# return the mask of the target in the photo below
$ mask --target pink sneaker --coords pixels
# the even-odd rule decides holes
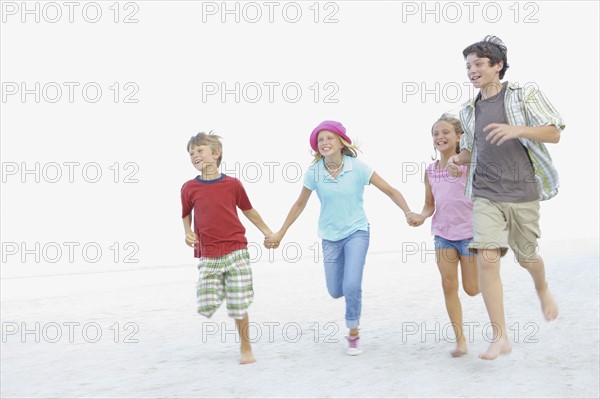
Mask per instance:
[[[359,355],[363,353],[363,349],[360,346],[360,337],[358,336],[348,336],[350,337],[346,337],[346,338],[348,342],[348,348],[346,352],[347,355],[354,356]]]

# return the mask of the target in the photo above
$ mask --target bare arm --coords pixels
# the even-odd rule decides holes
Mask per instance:
[[[271,230],[266,224],[263,220],[259,213],[253,208],[242,212],[263,234],[265,236],[272,234]]]
[[[560,132],[555,126],[549,125],[547,126],[532,127],[526,126],[522,126],[523,130],[520,137],[546,143],[558,143],[560,140]]]
[[[448,165],[452,164],[457,166],[469,163],[471,159],[471,153],[469,150],[463,149],[460,153],[449,158]]]
[[[432,216],[435,211],[435,203],[430,184],[428,180],[428,176],[425,172],[425,200],[424,205],[420,214],[411,213],[408,218],[410,226],[420,226],[428,217]]]
[[[375,172],[371,175],[370,183],[372,184],[385,194],[392,199],[392,200],[398,207],[402,209],[405,215],[410,212],[410,208],[408,206],[404,197],[401,192],[393,187],[382,178]]]
[[[192,228],[192,219],[191,214],[182,218],[183,222],[184,229],[185,235],[185,241],[187,245],[193,247],[198,241],[196,236]]]
[[[521,126],[493,123],[486,126],[483,130],[488,133],[486,137],[486,140],[493,144],[501,145],[507,140],[521,137],[545,143],[558,143],[560,140],[560,133],[556,127],[552,125],[532,127],[528,126]]]
[[[298,198],[292,206],[281,228],[278,232],[272,234],[268,237],[267,242],[274,244],[278,244],[287,232],[287,231],[300,215],[303,211],[312,193],[312,191],[307,188],[304,185]]]

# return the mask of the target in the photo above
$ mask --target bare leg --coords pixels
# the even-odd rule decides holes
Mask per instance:
[[[484,301],[493,329],[493,340],[486,352],[480,354],[479,357],[486,360],[493,360],[500,354],[505,353],[509,353],[512,349],[506,333],[506,327],[503,300],[503,288],[500,273],[500,249],[483,249],[478,251],[477,258],[479,277],[479,283]]]
[[[247,313],[243,319],[235,319],[237,329],[240,336],[240,342],[241,340],[240,349],[241,356],[240,360],[240,364],[248,364],[253,363],[256,361],[254,357],[248,335],[249,333],[249,321]]]
[[[474,296],[480,293],[478,277],[477,260],[476,256],[460,256],[460,261],[463,289],[467,295]]]
[[[462,308],[458,294],[458,253],[455,249],[444,248],[436,251],[437,263],[441,276],[446,308],[456,337],[456,348],[451,352],[451,356],[458,357],[466,354],[468,350],[463,330]]]
[[[557,318],[558,314],[558,307],[548,287],[545,276],[545,267],[542,258],[537,254],[535,258],[528,262],[519,263],[519,264],[529,272],[533,279],[538,296],[540,300],[544,316],[547,321],[551,321]]]

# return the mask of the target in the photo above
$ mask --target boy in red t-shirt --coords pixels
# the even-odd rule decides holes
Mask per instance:
[[[187,181],[181,189],[182,213],[186,244],[194,248],[194,256],[199,258],[199,277],[197,289],[198,313],[210,318],[226,297],[228,313],[235,320],[237,329],[241,339],[241,356],[240,365],[255,362],[248,336],[248,319],[247,310],[253,299],[252,276],[244,227],[238,217],[237,210],[238,206],[247,218],[266,236],[273,233],[252,206],[242,185],[238,179],[221,174],[218,169],[222,159],[222,144],[219,136],[200,132],[189,140],[187,147],[192,164],[201,174],[194,179]],[[192,231],[192,210],[194,226]]]

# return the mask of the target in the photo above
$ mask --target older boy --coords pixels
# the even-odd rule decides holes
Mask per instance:
[[[541,235],[539,227],[539,201],[551,198],[558,192],[558,177],[544,143],[557,143],[565,126],[560,116],[541,91],[534,87],[526,89],[501,80],[508,68],[506,47],[498,37],[488,35],[484,40],[470,45],[463,51],[469,80],[480,90],[478,95],[462,106],[460,118],[464,131],[461,141],[461,153],[451,158],[450,163],[459,164],[471,163],[465,193],[474,200],[473,217],[474,238],[470,250],[476,251],[481,291],[493,327],[494,337],[487,351],[478,355],[483,359],[493,360],[501,353],[509,353],[512,349],[507,335],[503,299],[503,288],[500,276],[500,259],[511,247],[519,264],[529,272],[533,279],[545,318],[549,321],[558,317],[558,308],[548,288],[543,260],[537,253],[537,240]]]
[[[197,287],[198,313],[210,318],[226,297],[229,316],[235,319],[236,326],[241,339],[241,365],[255,362],[248,336],[248,319],[247,310],[252,302],[253,296],[252,276],[244,228],[238,217],[236,208],[240,208],[246,217],[266,236],[272,233],[256,210],[252,206],[242,185],[238,179],[221,174],[218,169],[222,159],[222,144],[219,136],[199,132],[189,140],[187,147],[192,164],[201,174],[194,179],[185,183],[181,190],[182,213],[187,245],[194,247],[195,257],[200,258],[198,268],[200,274]],[[194,227],[192,231],[192,210]]]

